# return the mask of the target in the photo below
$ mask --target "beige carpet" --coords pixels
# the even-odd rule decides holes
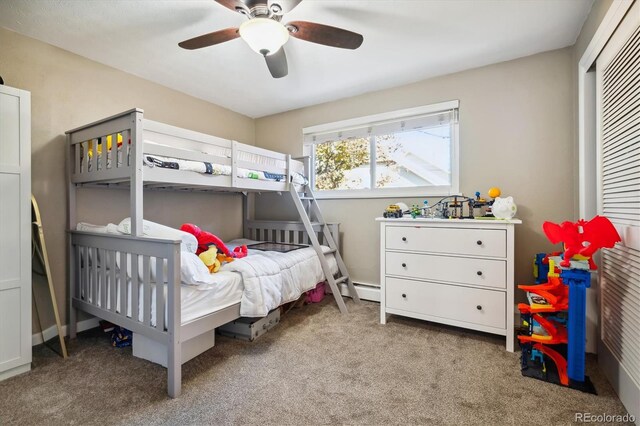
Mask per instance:
[[[282,318],[281,324],[252,343],[220,337],[216,346],[183,366],[183,395],[174,401],[166,397],[166,370],[159,366],[133,357],[130,349],[112,349],[105,333],[93,331],[82,334],[70,344],[71,358],[63,360],[46,347],[35,348],[33,371],[0,383],[0,424],[253,424],[257,425],[314,424],[569,424],[577,412],[625,414],[624,408],[597,368],[594,359],[589,359],[588,371],[600,395],[596,396],[522,377],[519,370],[518,354],[505,353],[503,338],[424,322],[392,317],[386,326],[379,325],[379,304],[366,303],[356,306],[349,301],[350,315],[340,315],[333,301],[326,299],[323,303],[294,309]]]

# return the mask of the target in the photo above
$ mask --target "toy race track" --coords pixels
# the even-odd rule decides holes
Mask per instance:
[[[529,303],[522,303],[518,305],[524,327],[518,338],[522,350],[521,361],[521,371],[523,375],[596,395],[596,391],[589,377],[585,375],[586,309],[586,289],[590,287],[591,277],[590,273],[597,268],[591,256],[600,248],[611,248],[620,238],[612,224],[605,217],[597,216],[589,222],[582,220],[575,223],[565,222],[561,225],[545,222],[542,229],[552,243],[564,242],[563,251],[549,254],[542,253],[535,255],[533,269],[536,285],[521,285],[517,287],[526,292]]]

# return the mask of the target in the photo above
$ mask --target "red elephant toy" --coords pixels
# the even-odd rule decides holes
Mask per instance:
[[[596,215],[591,221],[580,220],[575,223],[566,221],[560,225],[550,222],[544,222],[543,227],[543,231],[552,244],[564,242],[564,257],[560,265],[565,267],[570,266],[570,261],[573,256],[580,255],[588,258],[590,269],[595,270],[597,266],[592,259],[592,255],[600,248],[612,248],[616,242],[621,241],[619,234],[611,222],[605,217]]]
[[[233,252],[231,252],[221,239],[211,233],[201,230],[197,225],[186,223],[181,226],[181,230],[189,233],[195,236],[198,242],[198,248],[196,252],[197,255],[208,250],[211,245],[215,245],[221,253],[229,257],[236,258],[242,258],[247,256],[247,249],[246,244],[235,248]]]

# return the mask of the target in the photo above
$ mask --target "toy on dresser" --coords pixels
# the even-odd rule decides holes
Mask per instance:
[[[590,272],[597,268],[591,257],[597,250],[604,247],[611,248],[621,239],[608,218],[597,216],[588,222],[581,220],[575,223],[564,222],[561,226],[547,221],[543,225],[543,230],[552,243],[564,242],[564,252],[556,252],[549,255],[543,253],[537,254],[534,260],[534,275],[537,285],[519,285],[518,288],[527,292],[528,303],[520,303],[518,307],[524,328],[518,337],[522,351],[521,360],[521,370],[523,375],[595,394],[595,389],[588,376],[585,376],[586,306],[586,289],[590,287]],[[592,244],[584,246],[585,240]]]
[[[462,194],[458,195],[450,195],[442,198],[433,205],[429,205],[428,201],[424,200],[423,205],[414,204],[410,207],[403,203],[399,202],[388,205],[383,213],[383,218],[401,218],[406,215],[410,215],[413,219],[420,218],[459,219],[507,219],[513,219],[517,211],[517,207],[514,202],[511,196],[503,198],[500,197],[501,193],[500,189],[496,187],[491,187],[488,192],[488,196],[493,199],[489,200],[481,198],[479,190],[475,194],[475,198],[469,197]]]

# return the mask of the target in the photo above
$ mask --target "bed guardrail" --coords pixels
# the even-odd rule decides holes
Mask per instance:
[[[87,182],[102,182],[106,181],[115,182],[129,180],[132,174],[134,145],[132,143],[135,134],[137,117],[142,115],[142,110],[133,109],[72,130],[67,132],[69,173],[71,182],[75,184],[81,184]]]
[[[168,370],[168,392],[171,397],[179,396],[181,389],[181,339],[180,241],[154,239],[122,235],[104,235],[70,230],[70,338],[76,338],[76,308],[164,344],[167,348]]]
[[[72,184],[90,184],[132,182],[132,185],[143,179],[143,154],[152,154],[188,160],[208,162],[231,167],[230,186],[243,190],[287,191],[293,171],[304,174],[304,166],[296,161],[292,161],[289,155],[190,130],[177,127],[143,118],[143,110],[133,109],[86,125],[67,132],[68,148],[69,177]],[[253,170],[273,175],[275,180],[258,180],[253,173],[238,173],[238,169]],[[186,185],[206,186],[207,180],[187,179]],[[180,187],[180,182],[173,182],[177,175],[168,175],[167,182],[176,187]],[[211,186],[225,186],[218,181]]]
[[[247,220],[245,224],[245,238],[260,241],[265,241],[296,244],[311,244],[308,236],[302,223],[294,221]],[[326,223],[338,247],[340,248],[339,223]],[[320,244],[327,244],[324,240],[321,224],[317,223],[312,223],[313,230],[316,234]]]
[[[105,235],[71,230],[71,301],[73,306],[136,332],[143,328],[146,334],[158,341],[166,342],[168,333],[180,322],[179,300],[180,296],[180,241],[152,239],[125,235]],[[159,282],[163,284],[163,291],[157,291]],[[168,306],[166,322],[164,313]]]

